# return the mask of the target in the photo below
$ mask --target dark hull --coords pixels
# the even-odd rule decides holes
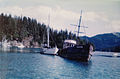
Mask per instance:
[[[78,60],[83,61],[89,61],[89,60],[91,57],[89,50],[90,51],[89,47],[90,49],[90,45],[86,44],[88,45],[77,45],[73,47],[69,47],[64,49],[61,49],[58,53],[59,56],[64,57],[70,59]]]

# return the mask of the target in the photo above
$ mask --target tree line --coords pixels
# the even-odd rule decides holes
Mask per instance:
[[[7,15],[8,14],[1,13],[0,16],[0,42],[5,35],[7,39],[10,40],[14,40],[18,39],[16,40],[20,42],[24,39],[23,38],[31,36],[33,36],[33,40],[34,42],[38,42],[39,44],[40,45],[47,42],[47,26],[43,23],[37,22],[37,20],[35,19],[31,19],[30,17],[22,16],[24,17],[20,16],[19,17],[17,16],[12,17],[11,14]],[[63,41],[66,39],[73,39],[78,41],[78,42],[83,44],[84,42],[85,44],[85,40],[82,40],[74,34],[70,32],[69,32],[66,30],[60,30],[60,31],[52,29],[51,27],[50,29],[50,45],[53,46],[56,44],[59,48],[62,48]]]

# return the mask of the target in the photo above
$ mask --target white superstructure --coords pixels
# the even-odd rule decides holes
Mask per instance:
[[[63,48],[74,47],[76,45],[76,41],[74,40],[65,40],[63,46]]]

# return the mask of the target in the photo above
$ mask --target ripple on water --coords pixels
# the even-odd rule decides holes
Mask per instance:
[[[10,78],[11,79],[15,78],[18,79],[119,79],[120,77],[119,72],[120,74],[120,67],[119,69],[120,64],[119,57],[120,56],[118,53],[118,57],[113,57],[111,53],[103,52],[95,52],[92,57],[91,61],[87,62],[88,63],[78,61],[70,60],[56,56],[43,55],[36,53],[0,53],[0,79],[6,79]]]

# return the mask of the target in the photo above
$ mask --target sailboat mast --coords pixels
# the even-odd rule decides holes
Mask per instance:
[[[48,23],[47,34],[47,45],[49,48],[49,29],[50,19],[50,15],[49,13],[48,19]]]
[[[49,27],[48,25],[47,34],[47,45],[49,48]]]
[[[78,30],[77,36],[79,36],[80,31],[80,27],[82,18],[82,11],[81,9],[81,13],[79,21]]]

